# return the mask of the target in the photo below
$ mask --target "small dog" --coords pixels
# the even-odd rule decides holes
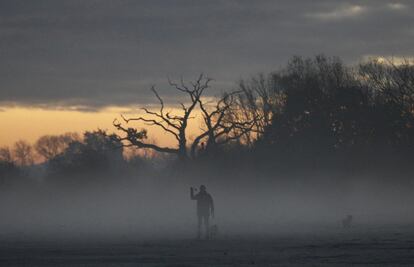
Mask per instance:
[[[209,234],[208,238],[211,240],[216,239],[218,234],[218,227],[215,223],[215,225],[212,225],[209,230]]]
[[[352,215],[348,215],[342,220],[342,224],[343,228],[350,228],[352,224],[353,218],[353,216]]]

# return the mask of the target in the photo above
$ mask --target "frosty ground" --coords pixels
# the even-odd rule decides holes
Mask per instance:
[[[362,225],[347,229],[342,229],[338,227],[311,227],[275,234],[270,233],[222,234],[215,240],[195,240],[190,237],[182,238],[146,238],[126,237],[96,238],[90,239],[85,235],[83,240],[78,238],[68,239],[45,239],[37,238],[30,241],[23,236],[8,237],[2,236],[0,248],[0,266],[7,266],[414,266],[414,225],[387,225],[379,226]]]

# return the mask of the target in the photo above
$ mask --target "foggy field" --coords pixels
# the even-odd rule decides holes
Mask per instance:
[[[132,240],[127,237],[119,239],[104,239],[99,241],[34,241],[7,242],[3,239],[0,245],[0,266],[352,266],[414,266],[414,226],[400,225],[374,226],[362,225],[348,231],[332,227],[319,227],[277,234],[261,235],[245,235],[223,236],[217,240],[205,241],[200,241],[189,239],[158,239],[150,240],[140,239]]]
[[[412,207],[412,186],[410,182],[403,184],[374,183],[367,177],[355,177],[339,184],[337,180],[330,181],[332,175],[312,174],[313,178],[309,181],[291,175],[287,181],[268,182],[265,177],[227,173],[226,176],[238,176],[238,182],[205,176],[172,175],[162,180],[151,177],[134,182],[130,181],[86,186],[41,184],[33,187],[8,188],[0,196],[1,213],[5,214],[0,223],[0,266],[351,266],[412,266],[414,262],[414,229]],[[196,215],[195,203],[189,199],[189,185],[206,184],[215,201],[216,215],[211,224],[218,224],[219,230],[216,240],[196,240]],[[348,214],[355,216],[352,228],[344,229],[340,221]],[[257,181],[254,185],[250,183],[251,176]]]

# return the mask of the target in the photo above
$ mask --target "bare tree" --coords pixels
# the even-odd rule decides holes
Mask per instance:
[[[49,160],[64,152],[71,142],[75,141],[80,139],[77,133],[66,133],[61,135],[47,135],[40,137],[37,141],[34,146],[36,152],[46,160]]]
[[[414,112],[414,63],[408,59],[403,59],[400,63],[392,59],[383,60],[375,59],[360,65],[359,68],[359,74],[361,75],[363,84],[373,89],[374,96],[379,95],[383,97],[383,102],[392,103],[399,107],[399,108],[403,114],[412,116]]]
[[[8,163],[12,163],[13,162],[12,153],[9,147],[1,147],[0,150],[0,161]]]
[[[237,112],[233,112],[231,115],[233,121],[251,121],[253,124],[251,131],[246,131],[244,136],[247,143],[251,143],[253,139],[257,138],[264,134],[266,128],[271,125],[273,117],[281,112],[285,101],[285,95],[277,86],[275,79],[277,79],[277,75],[272,75],[266,76],[263,74],[259,74],[248,80],[241,80],[239,83],[239,93],[235,103],[237,107]]]
[[[207,152],[215,151],[218,146],[223,145],[231,141],[240,139],[244,135],[251,130],[255,124],[257,117],[253,116],[247,120],[240,120],[233,115],[239,113],[236,100],[240,93],[238,90],[230,93],[226,93],[211,107],[208,106],[209,103],[204,103],[200,99],[198,102],[203,118],[203,132],[195,138],[191,146],[191,158],[196,158],[196,151],[199,144],[202,140],[206,139],[206,144],[204,148]]]
[[[33,152],[32,147],[30,144],[25,141],[21,140],[19,140],[14,144],[13,151],[13,157],[15,158],[15,162],[19,165],[21,166],[25,166],[33,164],[34,160]]]
[[[179,84],[169,80],[169,84],[178,91],[186,95],[189,101],[189,104],[180,103],[182,114],[171,114],[171,112],[165,110],[165,106],[163,101],[156,89],[152,86],[151,90],[159,101],[160,107],[158,112],[153,111],[143,108],[146,116],[127,118],[121,115],[123,121],[127,124],[132,121],[140,121],[145,123],[146,125],[159,127],[167,133],[173,136],[177,143],[177,147],[164,147],[151,143],[146,143],[147,134],[146,130],[139,131],[134,128],[127,128],[120,123],[116,118],[112,124],[119,130],[123,132],[126,135],[120,138],[121,141],[126,141],[128,146],[135,146],[139,148],[149,148],[159,152],[162,152],[175,154],[182,160],[188,159],[187,150],[187,140],[186,131],[191,115],[197,104],[198,104],[203,93],[209,86],[211,79],[201,74],[196,81],[189,84],[184,83],[182,78]]]
[[[175,114],[165,111],[164,102],[154,87],[150,88],[160,103],[160,108],[158,112],[151,111],[143,107],[146,116],[127,118],[121,115],[124,123],[127,124],[132,121],[140,121],[145,123],[146,125],[158,127],[174,137],[177,142],[177,147],[162,147],[151,142],[147,142],[147,131],[143,129],[139,131],[131,127],[128,128],[121,124],[116,118],[113,123],[116,128],[124,133],[120,140],[126,142],[125,146],[133,146],[144,149],[148,148],[160,152],[175,154],[182,160],[196,157],[197,148],[201,141],[206,140],[207,144],[206,149],[213,150],[218,146],[238,139],[252,129],[256,116],[247,120],[233,120],[236,118],[230,115],[236,112],[235,97],[239,92],[234,92],[226,94],[220,99],[212,101],[212,104],[203,100],[202,96],[205,90],[209,87],[210,79],[201,74],[195,82],[187,84],[181,79],[180,84],[169,81],[170,86],[187,96],[188,104],[180,103],[181,109],[181,114]],[[200,108],[203,120],[202,132],[195,138],[190,146],[190,156],[188,153],[186,129],[194,111],[197,107]]]

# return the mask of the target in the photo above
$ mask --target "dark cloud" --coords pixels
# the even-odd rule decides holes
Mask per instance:
[[[0,102],[50,106],[81,106],[87,109],[109,105],[127,105],[133,103],[148,103],[154,100],[148,88],[153,84],[159,85],[162,94],[175,98],[175,92],[166,85],[166,77],[193,79],[202,71],[215,79],[213,94],[230,87],[241,77],[245,77],[260,71],[271,71],[282,65],[293,55],[312,55],[322,53],[339,56],[348,62],[355,62],[368,55],[397,56],[414,56],[414,9],[411,1],[385,1],[380,0],[362,1],[223,1],[59,1],[10,1],[0,1]]]

